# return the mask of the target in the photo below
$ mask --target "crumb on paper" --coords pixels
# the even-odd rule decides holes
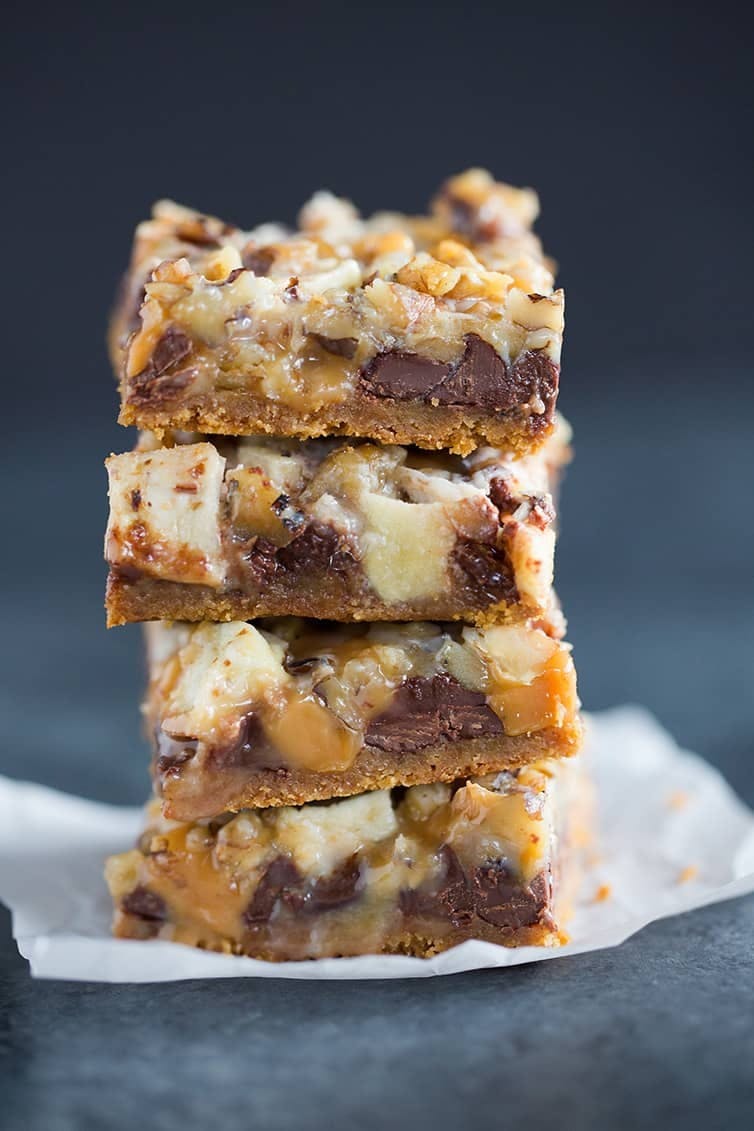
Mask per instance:
[[[693,880],[698,876],[699,870],[697,866],[693,865],[689,865],[682,869],[682,870],[679,874],[677,882],[681,884],[687,883]]]
[[[582,848],[588,847],[593,842],[593,835],[591,830],[585,826],[578,826],[573,829],[571,838],[575,847]]]
[[[667,797],[667,806],[672,809],[677,810],[682,810],[689,804],[690,796],[685,790],[676,790]]]
[[[611,898],[612,892],[612,887],[608,884],[601,884],[597,889],[595,893],[593,902],[597,903],[604,902]]]

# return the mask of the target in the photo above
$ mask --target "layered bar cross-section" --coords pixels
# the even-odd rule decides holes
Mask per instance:
[[[522,769],[449,784],[436,783],[403,790],[380,791],[324,804],[243,812],[197,823],[180,824],[165,820],[156,801],[148,807],[146,828],[138,848],[108,860],[107,878],[115,906],[114,933],[132,939],[166,939],[215,950],[277,961],[386,952],[431,955],[472,937],[511,946],[558,944],[576,876],[576,847],[583,834],[588,795],[578,759],[565,763],[543,762]]]
[[[145,712],[154,743],[153,778],[168,817],[189,821],[243,808],[297,804],[399,785],[444,781],[519,766],[546,755],[567,756],[577,751],[581,734],[574,668],[568,646],[533,626],[515,625],[478,629],[453,623],[340,624],[290,619],[187,625],[149,624],[150,680]]]
[[[291,614],[326,619],[390,620],[459,619],[482,624],[497,620],[557,619],[551,592],[555,538],[553,492],[568,451],[568,427],[562,422],[541,450],[516,460],[493,448],[480,448],[466,458],[418,449],[339,440],[274,440],[269,438],[185,442],[161,449],[146,436],[137,451],[109,458],[110,512],[105,551],[110,568],[107,602],[109,624],[148,619],[227,620]]]
[[[230,435],[269,434],[296,436],[346,435],[467,453],[484,442],[523,452],[540,444],[551,430],[558,388],[564,300],[531,227],[539,209],[535,193],[496,183],[479,169],[449,180],[425,217],[380,213],[364,221],[349,203],[320,192],[303,209],[295,233],[270,224],[247,232],[165,201],[137,231],[131,264],[113,320],[110,345],[121,383],[121,423],[159,430],[173,428]]]

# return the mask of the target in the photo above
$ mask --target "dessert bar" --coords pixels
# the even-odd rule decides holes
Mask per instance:
[[[462,619],[475,623],[536,618],[554,620],[551,591],[555,537],[552,490],[568,454],[568,428],[562,422],[540,451],[516,460],[491,447],[480,448],[466,458],[444,453],[336,439],[303,441],[257,438],[202,440],[156,449],[153,437],[144,436],[138,450],[109,458],[110,512],[105,551],[110,568],[107,597],[109,624],[151,619],[226,620],[291,614],[319,618],[371,620]]]
[[[473,937],[510,946],[558,944],[576,869],[577,845],[587,797],[578,758],[569,763],[544,762],[514,771],[451,784],[433,783],[295,808],[248,810],[198,823],[180,824],[165,820],[156,801],[147,808],[147,826],[137,849],[109,859],[106,873],[115,906],[114,933],[122,938],[171,940],[214,950],[280,961],[395,951],[425,957]]]
[[[175,428],[234,436],[265,433],[306,438],[324,435],[346,435],[466,453],[485,443],[521,452],[537,447],[551,430],[557,396],[564,301],[531,227],[539,209],[535,193],[495,183],[487,172],[473,170],[447,181],[425,218],[382,213],[363,221],[350,203],[320,192],[303,209],[295,233],[270,224],[248,232],[168,202],[156,206],[153,218],[137,229],[131,264],[113,320],[110,346],[121,383],[121,423],[159,430]]]
[[[577,750],[581,736],[575,674],[569,647],[534,626],[510,625],[479,629],[454,623],[340,624],[286,618],[222,624],[147,625],[151,673],[144,713],[154,742],[153,779],[167,817],[188,821],[242,808],[297,804],[399,785],[445,781],[518,766],[545,756],[567,756]]]

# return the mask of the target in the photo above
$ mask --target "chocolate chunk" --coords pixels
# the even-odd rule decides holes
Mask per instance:
[[[482,210],[464,199],[456,196],[446,190],[442,195],[450,211],[450,223],[455,232],[476,243],[492,241],[505,236],[508,232],[502,218],[496,217],[482,219],[483,214]]]
[[[347,905],[357,899],[363,886],[361,861],[355,854],[329,875],[321,877],[314,883],[307,894],[303,909],[311,912],[318,912],[330,910]]]
[[[363,886],[362,865],[358,856],[353,856],[328,875],[319,878],[309,885],[288,856],[280,855],[271,862],[258,884],[251,901],[243,915],[244,924],[248,927],[260,926],[269,921],[280,903],[294,912],[311,914],[323,912],[345,906],[357,899]]]
[[[358,345],[358,339],[348,337],[342,338],[331,338],[319,333],[310,334],[326,352],[349,359],[353,358],[356,352]]]
[[[489,497],[501,516],[502,517],[512,514],[520,504],[521,499],[515,496],[511,490],[505,477],[499,476],[491,480],[489,486]]]
[[[167,909],[164,900],[155,893],[142,886],[138,886],[121,900],[121,909],[125,912],[146,921],[155,923],[164,922],[167,917]]]
[[[206,769],[210,774],[241,768],[279,768],[280,759],[269,742],[261,722],[257,715],[251,712],[239,720],[234,736],[230,740],[206,746]],[[155,771],[159,779],[179,778],[184,765],[197,755],[199,740],[192,738],[173,738],[164,733],[158,726],[155,732]]]
[[[281,568],[287,571],[296,572],[303,570],[314,572],[331,572],[342,573],[352,570],[355,560],[340,535],[331,527],[323,523],[312,522],[286,546],[278,550],[277,559]]]
[[[185,332],[176,326],[170,326],[159,339],[147,364],[143,370],[133,378],[134,382],[141,386],[147,385],[164,374],[175,365],[189,355],[192,347],[191,340]]]
[[[180,738],[169,736],[158,726],[155,732],[155,739],[157,750],[156,767],[157,773],[161,776],[177,776],[177,772],[180,767],[195,756],[198,746],[198,740],[190,737]]]
[[[250,572],[253,580],[257,585],[262,586],[278,573],[303,574],[335,573],[343,577],[348,575],[354,570],[355,558],[343,540],[333,528],[323,523],[313,522],[305,525],[303,515],[293,508],[285,512],[282,520],[287,529],[294,534],[292,541],[282,547],[263,537],[257,537],[251,549],[241,554],[240,563],[244,571]]]
[[[277,555],[279,547],[270,540],[262,537],[257,537],[251,549],[243,554],[240,560],[243,567],[249,572],[254,583],[261,587],[278,571]]]
[[[536,876],[529,886],[524,886],[511,872],[503,861],[497,861],[476,868],[473,877],[474,908],[479,918],[505,930],[516,930],[522,927],[531,926],[541,921],[547,910],[550,884],[549,877],[542,873]]]
[[[258,883],[253,896],[242,917],[245,925],[250,928],[262,925],[269,921],[281,900],[287,901],[291,895],[295,897],[302,882],[302,877],[292,860],[288,856],[280,855],[272,860]]]
[[[411,752],[441,743],[503,734],[503,728],[499,718],[487,704],[484,694],[466,689],[458,680],[445,672],[431,677],[409,677],[397,688],[386,710],[370,722],[365,735],[365,744],[395,754]]]
[[[542,413],[533,413],[531,420],[539,422],[540,427],[551,422],[558,391],[560,368],[544,350],[528,350],[520,354],[509,372],[514,388],[518,390],[519,403],[526,403],[533,397],[539,397],[545,409]]]
[[[432,399],[444,405],[471,405],[498,411],[510,410],[523,402],[511,383],[507,365],[493,347],[475,334],[470,334],[465,337],[466,347],[461,359],[444,380],[432,393]]]
[[[445,845],[442,850],[445,865],[442,878],[432,886],[400,891],[400,908],[406,917],[431,916],[448,919],[456,927],[468,926],[474,914],[486,922],[507,931],[512,931],[539,923],[547,916],[550,884],[549,877],[542,872],[527,886],[515,877],[503,861],[495,861],[475,868],[470,882],[451,846]]]
[[[156,405],[160,403],[171,403],[191,383],[195,376],[195,370],[187,369],[174,374],[167,374],[161,377],[142,382],[141,375],[134,378],[128,396],[129,403],[136,405]]]
[[[268,740],[260,719],[254,712],[250,712],[240,719],[235,737],[224,744],[213,745],[208,752],[208,772],[213,773],[235,768],[261,768],[277,766],[279,762],[279,756],[275,754]]]
[[[247,246],[241,253],[241,257],[243,265],[246,269],[250,270],[257,276],[266,276],[275,259],[275,253],[269,249],[261,247],[256,247],[252,244]]]
[[[377,355],[362,368],[359,377],[362,388],[374,396],[402,401],[418,399],[429,400],[437,386],[452,372],[452,365],[401,350],[390,350]]]
[[[402,913],[408,917],[435,917],[447,919],[455,926],[459,927],[470,924],[473,914],[473,899],[469,883],[458,858],[452,848],[446,844],[441,850],[444,866],[443,874],[438,882],[430,888],[405,889],[400,892],[399,901]]]
[[[305,672],[312,671],[316,666],[322,662],[321,657],[313,657],[293,658],[287,652],[283,662],[285,670],[290,674],[301,674]]]
[[[144,575],[142,571],[131,565],[114,563],[110,565],[110,573],[113,579],[121,581],[129,584],[138,582]]]
[[[505,547],[470,541],[459,541],[454,548],[452,559],[456,569],[460,572],[462,585],[465,593],[475,602],[486,601],[493,603],[503,601],[512,604],[518,602],[518,593],[513,568]]]
[[[525,351],[510,368],[489,343],[473,333],[465,337],[466,346],[462,357],[453,363],[444,363],[396,349],[379,354],[363,367],[359,377],[362,388],[371,395],[402,401],[418,399],[443,405],[470,406],[503,412],[525,405],[536,395],[543,403],[545,416],[550,418],[555,401],[559,370],[544,351]]]

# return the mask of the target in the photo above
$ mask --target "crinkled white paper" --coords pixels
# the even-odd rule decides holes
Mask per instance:
[[[735,796],[718,772],[697,756],[681,751],[650,715],[639,708],[621,708],[590,718],[587,755],[598,787],[599,839],[570,928],[571,943],[561,947],[509,949],[473,940],[429,960],[398,956],[374,956],[276,964],[204,952],[168,942],[141,942],[109,938],[111,904],[102,876],[104,857],[132,846],[139,832],[139,810],[111,807],[60,794],[39,786],[0,779],[0,899],[11,908],[17,946],[37,977],[118,982],[143,982],[215,977],[257,977],[370,979],[426,976],[539,961],[614,946],[656,919],[754,891],[754,814]]]

